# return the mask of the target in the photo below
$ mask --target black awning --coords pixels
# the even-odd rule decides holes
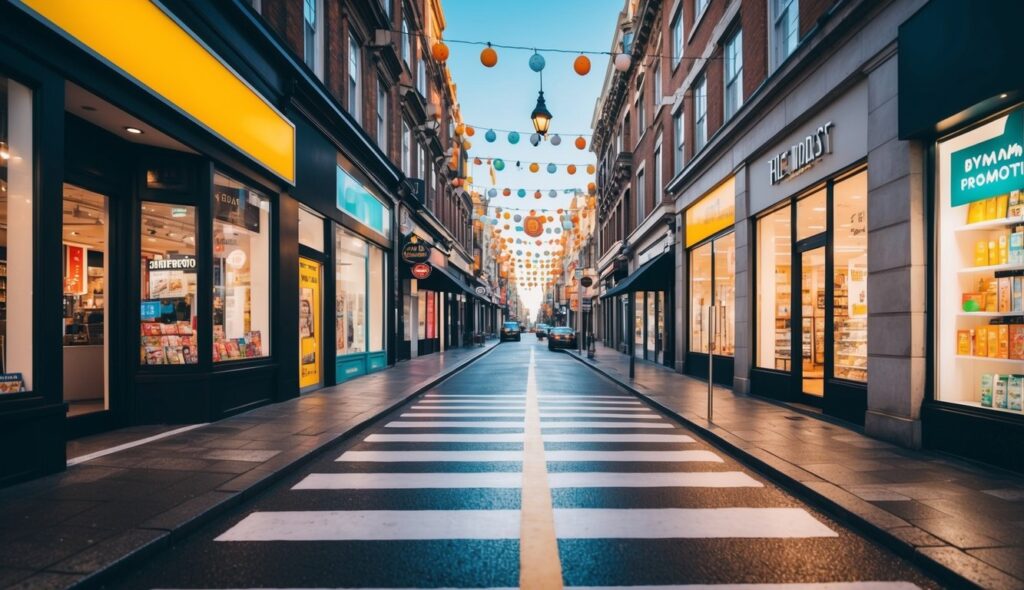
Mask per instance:
[[[418,279],[418,288],[434,291],[440,291],[452,293],[464,293],[475,297],[476,295],[470,287],[460,278],[458,274],[449,270],[448,268],[431,265],[432,270],[430,276],[425,279]]]
[[[638,269],[605,293],[600,297],[607,298],[629,292],[644,291],[659,291],[672,289],[674,272],[673,263],[674,256],[669,252],[665,252],[643,264]]]

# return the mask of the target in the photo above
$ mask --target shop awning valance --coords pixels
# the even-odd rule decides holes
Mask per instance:
[[[668,290],[672,288],[674,271],[673,264],[674,257],[671,252],[664,252],[643,264],[634,272],[601,296],[603,298],[613,297],[624,293],[640,291],[651,291]]]
[[[475,297],[476,295],[470,287],[460,278],[458,273],[447,268],[432,265],[432,271],[428,278],[418,280],[418,287],[424,289],[434,291],[442,291],[452,293],[463,293]]]

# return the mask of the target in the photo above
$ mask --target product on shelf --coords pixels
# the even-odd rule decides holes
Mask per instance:
[[[172,323],[152,322],[141,322],[141,333],[140,362],[145,365],[197,364],[198,360],[196,354],[196,343],[193,329],[190,323],[184,320]]]

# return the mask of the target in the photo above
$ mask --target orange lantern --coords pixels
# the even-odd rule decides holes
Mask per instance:
[[[475,134],[475,129],[471,126],[466,126],[465,130],[465,134],[470,137],[474,136]]]
[[[465,128],[464,124],[460,123],[458,123],[455,127],[454,131],[456,135],[461,136],[462,136],[465,130]]]
[[[575,174],[576,170],[576,166],[572,164],[569,164],[566,169],[567,173],[571,175]]]
[[[543,220],[532,213],[531,211],[531,215],[527,217],[523,220],[523,230],[529,237],[538,237],[544,232]],[[538,245],[540,245],[540,241],[538,239]]]
[[[512,191],[508,188],[504,188],[502,192],[503,192],[503,196],[510,196],[511,192]]]
[[[590,194],[594,194],[596,191],[596,184],[593,182],[589,182],[587,186],[587,189]]]
[[[584,55],[579,55],[574,61],[573,66],[574,70],[578,75],[583,76],[587,75],[590,71],[591,67],[591,63],[588,57]]]
[[[481,159],[478,157],[476,158],[474,158],[474,165],[481,165],[482,163]]]
[[[536,163],[530,163],[529,168],[530,172],[534,173],[538,172],[540,166]]]
[[[431,53],[435,60],[441,62],[445,62],[449,56],[449,49],[443,42],[437,41],[431,48]]]
[[[586,167],[586,172],[591,175],[595,173],[595,169],[594,165],[591,164]]]
[[[542,194],[540,190],[537,190],[534,195],[535,199],[540,199],[542,198]]]
[[[579,149],[581,150],[585,149],[587,144],[585,139],[581,136],[576,138],[575,142],[575,146]]]
[[[480,55],[480,62],[486,67],[490,68],[495,66],[498,60],[497,52],[489,45],[483,49]]]

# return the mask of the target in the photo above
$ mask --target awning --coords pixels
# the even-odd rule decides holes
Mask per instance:
[[[431,265],[432,271],[428,278],[418,280],[418,287],[424,289],[434,291],[441,291],[453,293],[463,293],[475,297],[476,295],[470,287],[461,279],[457,273],[450,270],[446,267],[440,267]]]
[[[667,290],[672,288],[672,278],[674,273],[673,262],[674,257],[671,252],[665,252],[643,264],[634,272],[601,296],[601,298],[607,298],[629,292]]]

